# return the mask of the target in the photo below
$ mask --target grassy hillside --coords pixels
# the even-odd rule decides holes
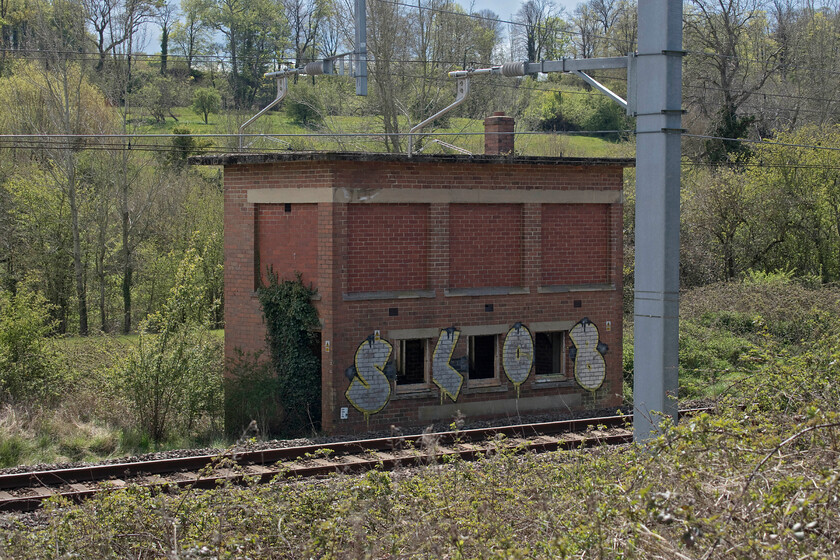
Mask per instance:
[[[375,136],[364,138],[331,137],[327,135],[356,132],[369,134],[380,133],[382,129],[370,118],[347,116],[327,116],[321,126],[309,127],[294,124],[282,110],[275,110],[262,117],[244,131],[245,133],[287,135],[274,140],[246,138],[245,143],[252,143],[249,149],[253,151],[286,149],[305,150],[355,150],[382,151],[383,145]],[[614,142],[583,134],[555,135],[541,134],[517,134],[516,141],[517,151],[523,155],[583,157],[635,157],[635,143],[631,141]],[[208,125],[188,106],[172,110],[178,121],[168,117],[164,123],[155,123],[149,119],[139,118],[130,122],[140,134],[171,134],[175,128],[186,128],[195,134],[237,134],[240,125],[249,119],[255,113],[210,114]],[[436,138],[476,154],[483,154],[483,120],[452,117],[445,126],[427,128],[424,132],[437,134],[425,138]],[[208,151],[234,149],[237,145],[237,138],[214,137],[209,139]],[[430,144],[423,153],[452,153],[441,145]],[[418,147],[423,142],[418,135]],[[405,130],[409,128],[406,121]]]

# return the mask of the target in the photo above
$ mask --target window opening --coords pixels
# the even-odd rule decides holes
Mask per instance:
[[[535,335],[535,375],[539,376],[556,375],[556,376],[565,375],[565,332],[558,331],[556,332],[537,332]]]
[[[469,357],[469,377],[471,380],[482,379],[492,379],[496,377],[496,335],[486,335],[482,336],[474,336],[470,337]]]
[[[398,362],[397,385],[408,385],[421,384],[426,382],[426,339],[406,339],[399,342],[399,357]]]

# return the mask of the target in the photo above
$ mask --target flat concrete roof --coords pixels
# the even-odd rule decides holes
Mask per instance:
[[[462,155],[458,154],[426,155],[415,155],[411,157],[403,153],[357,152],[327,152],[311,151],[306,152],[237,153],[197,156],[189,157],[188,162],[193,165],[219,165],[224,166],[309,161],[399,162],[404,163],[454,163],[528,165],[581,166],[610,166],[635,167],[635,158],[594,158],[572,157],[549,157],[502,155]]]

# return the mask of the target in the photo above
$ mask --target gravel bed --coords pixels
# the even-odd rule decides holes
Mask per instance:
[[[52,464],[21,465],[0,470],[0,475],[9,474],[113,464],[208,455],[216,455],[227,452],[241,452],[311,445],[327,445],[331,443],[350,441],[361,439],[389,437],[427,433],[449,431],[451,423],[438,422],[430,425],[402,427],[351,435],[327,436],[278,440],[250,441],[225,448],[208,448],[178,449],[109,459],[94,463],[84,462],[75,462]],[[459,430],[498,427],[514,424],[523,424],[615,415],[618,409],[625,414],[631,412],[631,407],[626,405],[619,408],[609,408],[576,412],[548,413],[513,416],[490,420],[456,421]],[[680,403],[684,409],[714,405],[710,401],[691,401]]]

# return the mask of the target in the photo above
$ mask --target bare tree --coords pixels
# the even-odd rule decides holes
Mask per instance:
[[[573,37],[573,43],[575,46],[576,55],[581,58],[591,58],[595,56],[598,46],[599,38],[602,37],[599,30],[599,23],[597,13],[587,4],[580,4],[575,8],[574,15],[572,22],[574,30]]]
[[[282,0],[284,11],[290,30],[290,35],[295,63],[298,68],[306,58],[312,59],[316,58],[316,41],[321,35],[321,29],[327,23],[327,19],[333,8],[329,0]]]
[[[386,149],[391,152],[400,152],[402,148],[399,117],[406,112],[404,103],[401,110],[398,93],[401,83],[406,79],[400,75],[398,60],[407,60],[408,28],[398,5],[382,2],[371,2],[367,4],[368,14],[368,51],[373,60],[369,67],[369,74],[374,86],[376,95],[374,101],[383,121]]]
[[[762,0],[689,0],[684,15],[685,41],[688,50],[697,53],[686,65],[685,78],[691,87],[686,88],[686,97],[690,105],[711,123],[710,132],[717,136],[741,138],[752,117],[739,113],[740,108],[779,70],[781,48],[769,40],[767,32],[766,6]],[[708,157],[726,159],[726,154],[739,146],[712,141],[705,146]]]
[[[83,0],[86,21],[90,24],[94,36],[94,40],[99,56],[96,67],[97,71],[102,71],[108,55],[113,53],[115,48],[121,45],[131,36],[137,33],[140,28],[154,19],[157,10],[153,0]]]
[[[555,42],[557,34],[562,31],[561,26],[560,14],[552,0],[528,0],[522,4],[515,17],[515,21],[519,24],[517,32],[525,47],[525,54],[528,60],[535,61],[541,60],[546,50]]]

